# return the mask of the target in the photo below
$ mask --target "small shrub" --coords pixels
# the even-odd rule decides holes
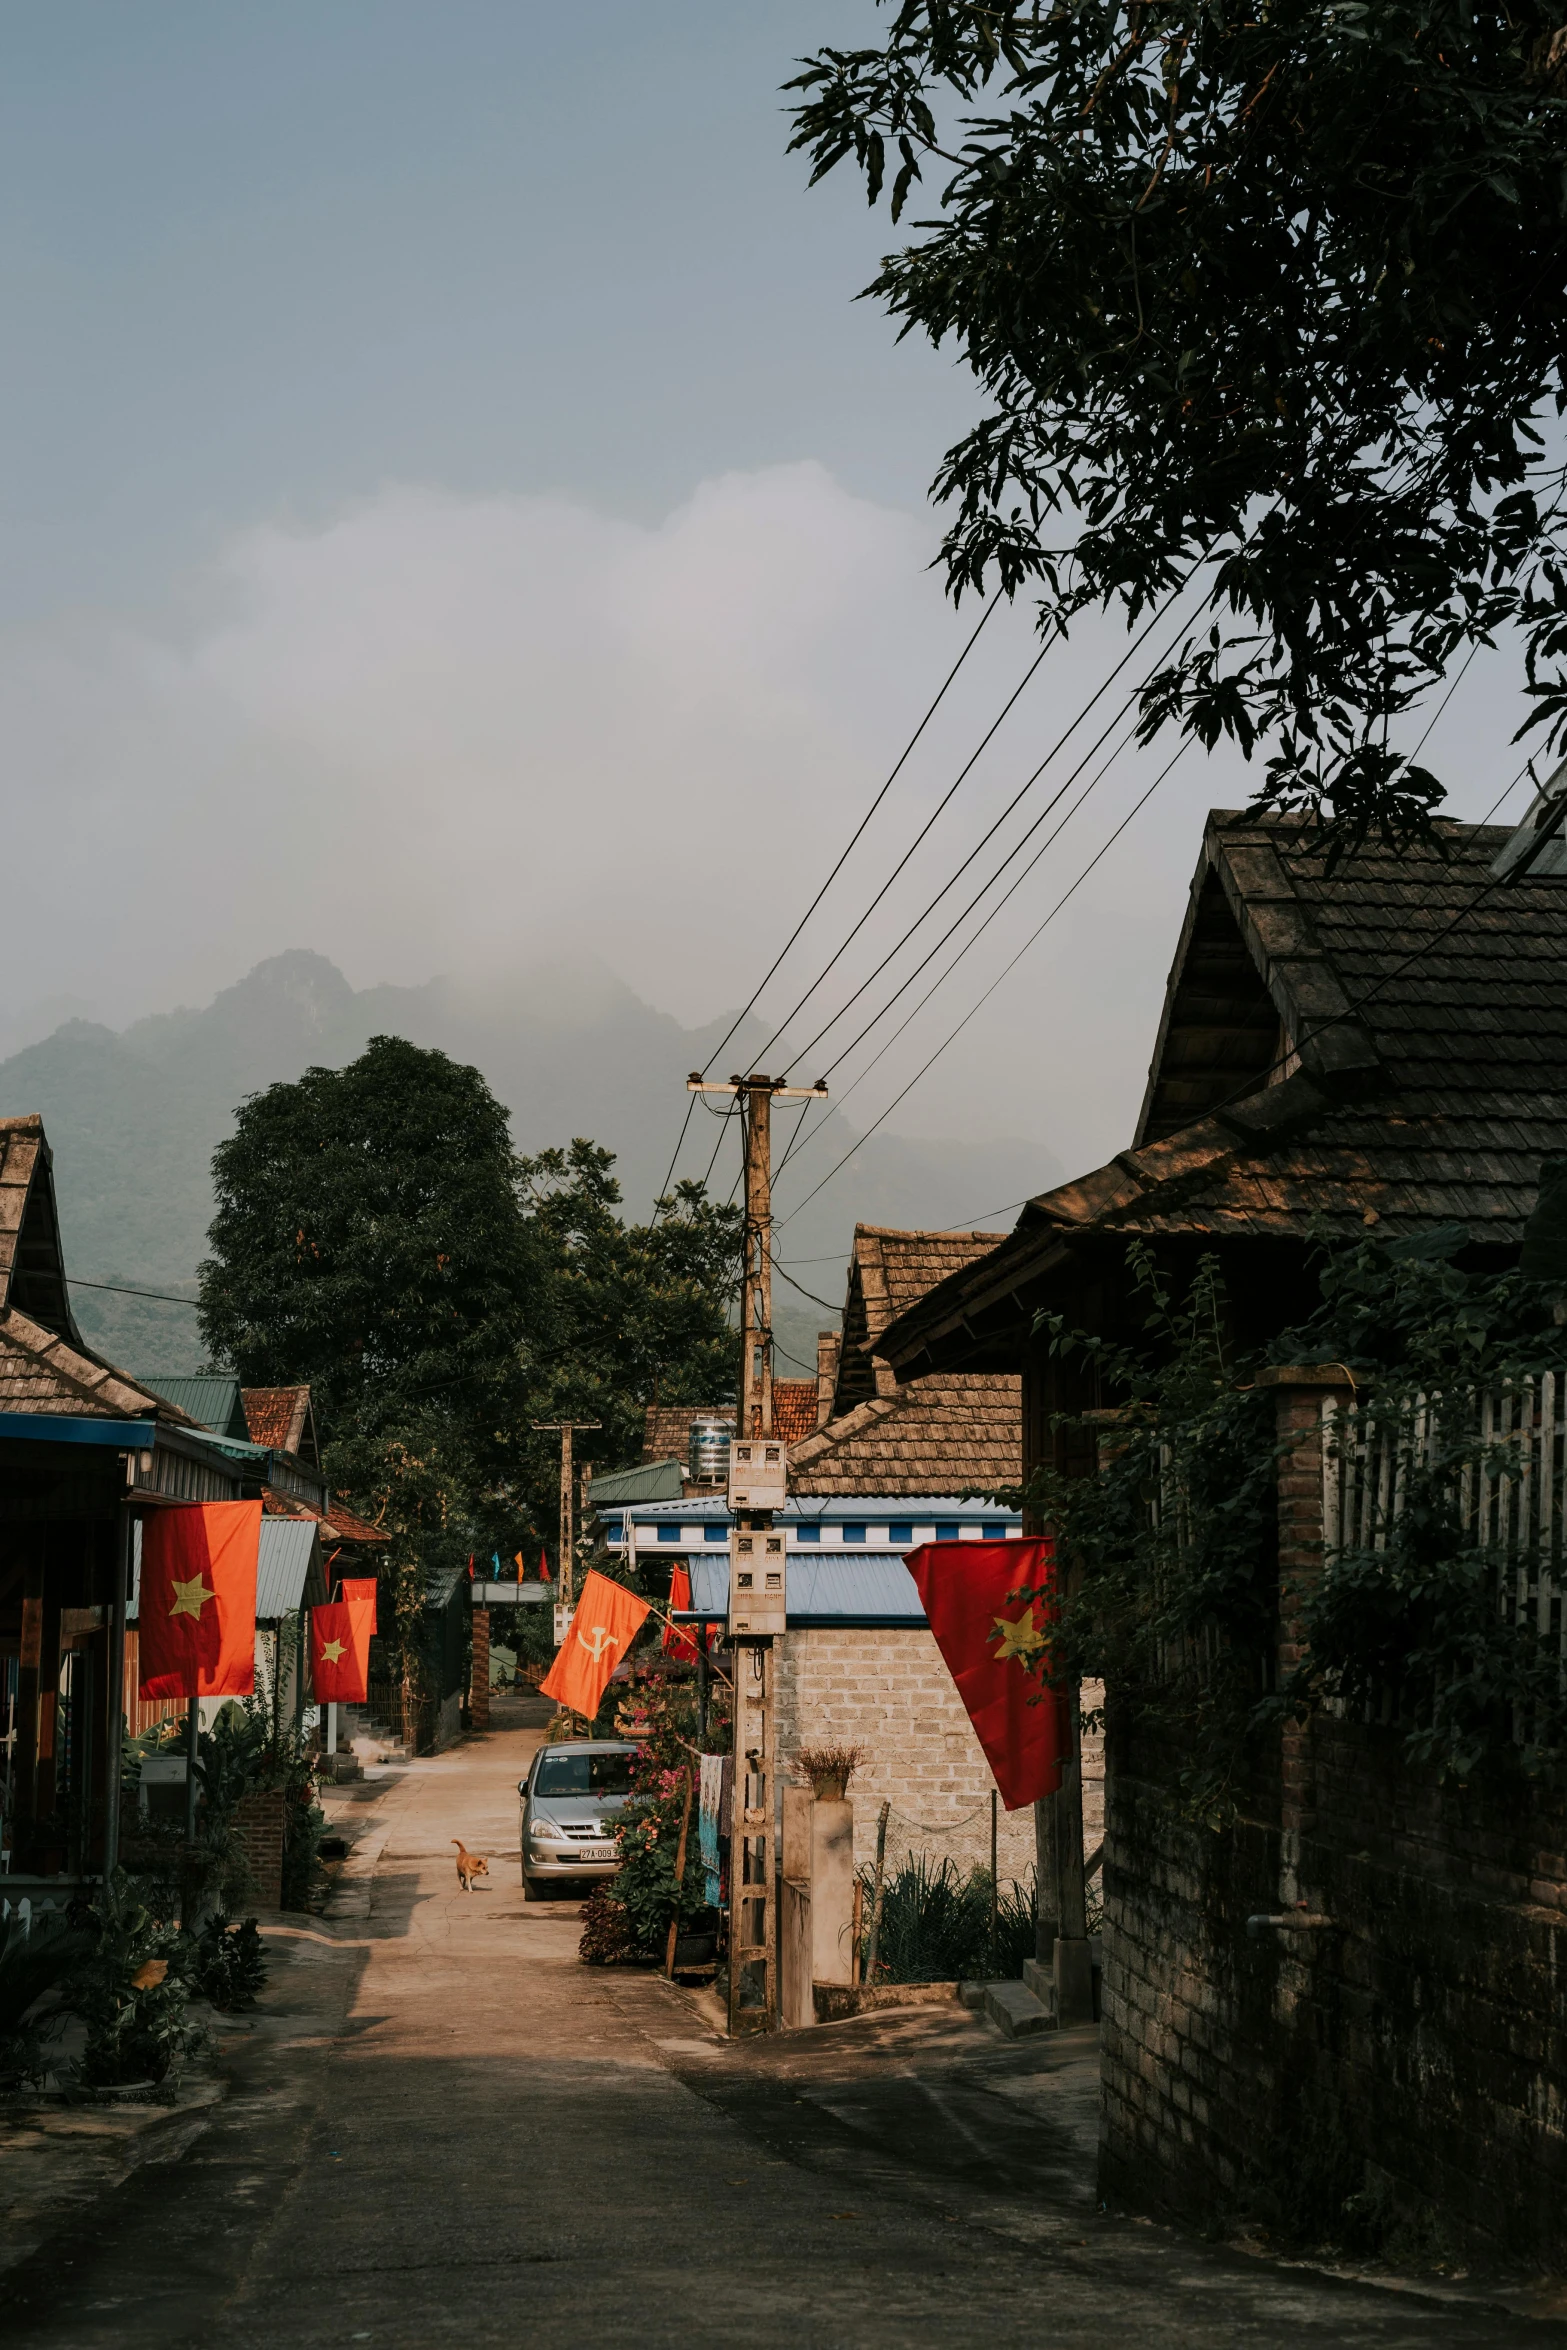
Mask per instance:
[[[988,1870],[975,1868],[965,1877],[949,1856],[935,1862],[928,1853],[910,1853],[884,1883],[877,1963],[877,1981],[907,1983],[969,1979],[1014,1979],[1021,1974],[1022,1961],[1034,1954],[1036,1929],[1035,1888],[1011,1882],[998,1888],[995,1931],[992,1938],[990,1907],[991,1882]],[[860,1871],[863,1888],[862,1969],[866,1963],[874,1887],[873,1870]]]
[[[583,1928],[579,1946],[579,1962],[589,1965],[608,1965],[632,1963],[645,1959],[646,1953],[639,1949],[625,1905],[604,1884],[593,1889],[581,1906]]]
[[[65,1989],[65,2004],[87,2024],[87,2041],[75,2072],[82,2087],[101,2088],[143,2081],[162,2082],[177,2059],[198,2039],[187,2020],[191,1944],[173,1925],[156,1921],[145,1908],[131,1902],[117,1915],[102,1918],[92,1952]]]
[[[828,1746],[801,1748],[793,1758],[793,1767],[810,1785],[817,1800],[844,1800],[853,1771],[863,1758],[865,1749],[857,1745],[832,1745]]]
[[[217,2009],[227,2011],[254,2006],[267,1977],[267,1963],[257,1921],[253,1916],[232,1927],[220,1918],[211,1919],[196,1938],[191,1961],[191,1984]]]

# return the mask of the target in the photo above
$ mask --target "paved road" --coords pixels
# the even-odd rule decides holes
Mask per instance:
[[[360,1867],[328,1921],[285,1924],[271,1937],[279,1963],[261,2015],[225,2045],[232,2092],[209,2129],[174,2159],[145,2167],[4,2282],[0,2329],[7,2346],[49,2342],[80,2350],[310,2350],[316,2343],[416,2350],[540,2342],[732,2350],[1093,2345],[1467,2345],[1567,2340],[1567,2328],[1358,2285],[1201,2248],[1150,2224],[1099,2214],[1092,2194],[1092,2051],[1071,2034],[1017,2052],[961,2012],[872,2019],[730,2050],[694,2001],[647,1978],[580,1969],[575,1905],[522,1905],[515,1862],[496,1861],[489,1891],[458,1892],[449,1840],[516,1855],[515,1782],[539,1732],[514,1725],[364,1793]]]

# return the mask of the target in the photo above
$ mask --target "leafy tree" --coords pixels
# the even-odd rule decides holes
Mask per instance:
[[[1039,585],[1047,630],[1098,604],[1142,616],[1205,564],[1206,610],[1142,690],[1143,739],[1171,720],[1210,746],[1224,736],[1267,756],[1258,804],[1315,811],[1340,847],[1376,828],[1394,840],[1420,829],[1443,794],[1438,777],[1390,744],[1389,727],[1466,648],[1509,630],[1523,646],[1533,717],[1556,749],[1567,743],[1567,549],[1559,419],[1567,252],[1567,28],[1550,0],[1072,0],[895,0],[879,46],[821,49],[797,79],[795,147],[809,150],[816,179],[852,157],[875,204],[890,170],[894,221],[916,186],[937,191],[920,240],[888,258],[869,289],[909,331],[956,343],[985,393],[988,413],[944,456],[933,491],[954,510],[944,546],[951,588]]]
[[[737,1387],[738,1341],[727,1319],[736,1284],[743,1220],[740,1211],[708,1200],[703,1184],[686,1180],[662,1202],[652,1223],[627,1226],[616,1213],[621,1196],[610,1151],[579,1137],[565,1150],[549,1150],[520,1164],[534,1239],[546,1265],[552,1345],[538,1363],[533,1417],[598,1419],[603,1433],[585,1441],[601,1467],[634,1462],[640,1455],[644,1406],[655,1401],[701,1403],[729,1396]],[[558,1458],[553,1437],[536,1441],[531,1482],[537,1524],[551,1524],[558,1487]]]
[[[416,1678],[426,1570],[460,1562],[480,1543],[512,1539],[523,1460],[530,1372],[552,1336],[547,1273],[525,1211],[505,1111],[476,1070],[396,1038],[378,1037],[345,1069],[310,1068],[298,1082],[274,1085],[241,1105],[234,1134],[213,1156],[217,1206],[201,1280],[202,1333],[215,1359],[234,1362],[246,1384],[310,1382],[327,1439],[326,1464],[334,1486],[387,1530],[405,1679]]]

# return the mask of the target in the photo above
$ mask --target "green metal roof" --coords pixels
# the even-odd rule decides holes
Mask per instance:
[[[683,1465],[677,1460],[644,1464],[617,1472],[594,1476],[589,1490],[592,1507],[619,1506],[682,1499],[684,1480]]]
[[[148,1393],[155,1394],[182,1411],[214,1435],[244,1442],[249,1434],[244,1412],[239,1379],[234,1373],[183,1377],[161,1377],[154,1381],[138,1380],[138,1384]]]

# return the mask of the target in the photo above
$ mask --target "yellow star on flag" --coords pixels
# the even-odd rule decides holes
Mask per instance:
[[[215,1597],[215,1593],[204,1586],[200,1573],[189,1581],[172,1580],[173,1599],[169,1611],[170,1618],[185,1614],[199,1622],[202,1608],[206,1601]]]
[[[322,1644],[321,1653],[322,1661],[333,1664],[337,1663],[345,1652],[346,1643],[338,1640],[330,1640]]]
[[[1047,1644],[1047,1635],[1039,1629],[1029,1608],[1015,1620],[998,1616],[992,1619],[1000,1636],[999,1644],[994,1651],[997,1661],[1015,1659],[1027,1667]]]

